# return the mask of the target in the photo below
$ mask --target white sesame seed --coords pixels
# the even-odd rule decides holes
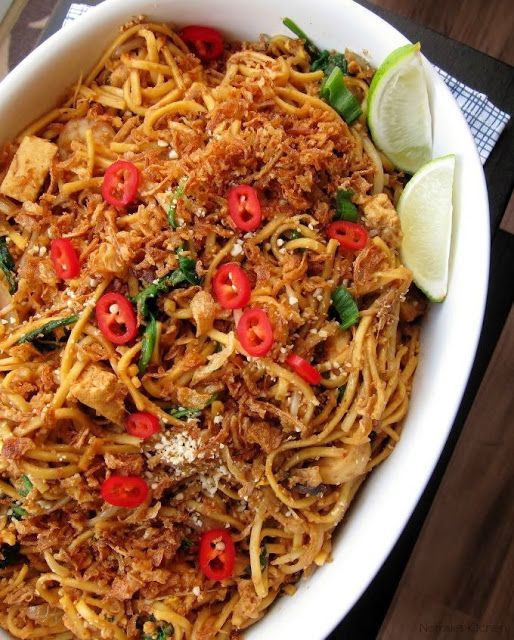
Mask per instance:
[[[282,247],[284,244],[285,243],[283,239],[281,238],[280,237],[277,241],[277,245],[280,247]]]
[[[223,416],[219,415],[216,415],[213,420],[214,424],[222,424],[223,420]]]
[[[45,246],[41,246],[39,249],[39,256],[42,257],[47,253],[47,248]]]
[[[109,313],[113,314],[117,314],[119,311],[119,306],[115,303],[109,306]]]
[[[200,595],[201,591],[199,586],[194,586],[192,590],[193,596],[194,594],[197,598]]]
[[[297,304],[298,302],[298,297],[297,299],[294,295],[290,295],[288,298],[289,304],[292,305]]]
[[[176,159],[178,158],[178,154],[176,150],[171,148],[168,154],[169,159]]]

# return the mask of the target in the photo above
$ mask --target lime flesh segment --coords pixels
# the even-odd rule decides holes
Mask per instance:
[[[387,155],[397,168],[409,173],[414,173],[431,159],[432,147],[432,125],[425,73],[423,67],[419,43],[406,45],[395,50],[387,57],[377,70],[371,83],[368,95],[368,123],[374,143]]]
[[[412,271],[414,282],[432,301],[439,302],[446,297],[448,282],[448,271],[453,209],[452,200],[455,159],[455,155],[448,155],[436,159],[423,166],[407,184],[399,200],[397,209],[400,218],[403,235],[401,250],[401,258],[404,265]]]

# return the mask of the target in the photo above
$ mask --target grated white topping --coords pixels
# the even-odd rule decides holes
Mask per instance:
[[[199,477],[200,482],[202,486],[202,489],[208,496],[213,497],[216,493],[218,489],[219,484],[219,480],[224,476],[228,475],[228,470],[223,464],[220,467],[212,472],[208,475],[202,473]]]
[[[186,463],[192,463],[196,457],[198,446],[196,441],[188,434],[183,432],[169,434],[163,433],[158,441],[155,445],[156,452],[163,462],[171,466],[177,466]]]

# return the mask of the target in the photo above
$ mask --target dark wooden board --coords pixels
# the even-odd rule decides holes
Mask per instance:
[[[511,427],[514,413],[514,308],[510,314],[462,434],[392,604],[379,635],[380,640],[409,640],[418,636],[433,640],[452,638],[468,640],[479,637],[512,638],[514,629],[514,544],[512,533],[514,518],[514,470],[512,463],[514,448],[514,431]]]

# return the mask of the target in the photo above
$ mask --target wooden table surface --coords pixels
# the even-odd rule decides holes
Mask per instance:
[[[514,548],[512,536],[513,515],[514,389],[514,200],[511,195],[514,179],[514,136],[512,120],[485,166],[491,205],[491,232],[492,244],[490,288],[482,338],[468,388],[445,451],[423,496],[404,533],[372,584],[331,636],[329,640],[410,640],[418,638],[453,640],[514,638]],[[411,39],[421,37],[430,47],[430,59],[488,95],[496,105],[514,115],[514,76],[512,68],[458,44],[464,43],[509,64],[514,63],[514,1],[508,0],[359,0],[394,24]],[[0,70],[20,60],[34,47],[44,27],[54,30],[47,18],[56,5],[65,5],[67,0],[16,0],[8,26],[0,25]],[[453,41],[423,30],[422,24],[454,39]],[[62,20],[62,13],[53,19]]]

